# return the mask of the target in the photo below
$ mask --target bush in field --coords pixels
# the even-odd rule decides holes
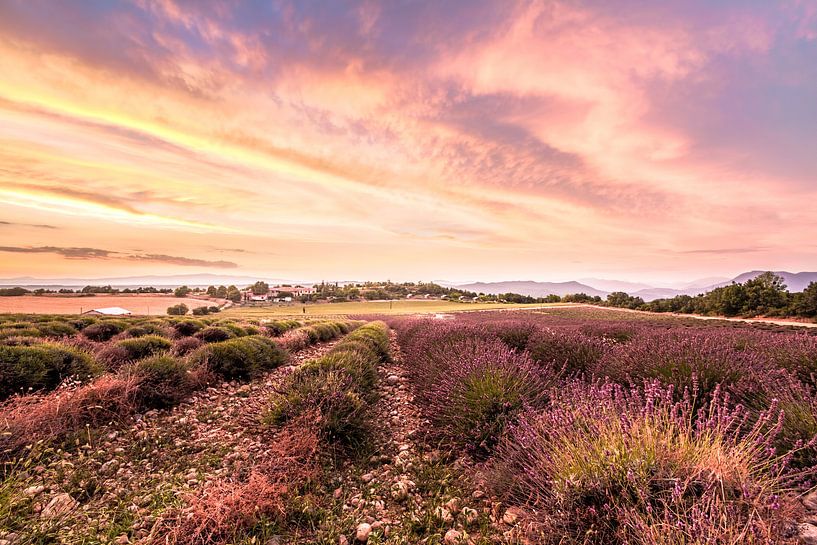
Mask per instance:
[[[162,337],[154,335],[146,335],[137,338],[127,339],[119,341],[115,344],[125,350],[127,354],[127,359],[132,360],[136,360],[151,356],[170,349],[172,345],[171,341]]]
[[[77,330],[69,323],[61,321],[47,321],[49,322],[39,323],[35,326],[43,337],[65,337],[73,335],[77,333]]]
[[[84,328],[97,322],[97,319],[91,316],[79,316],[77,317],[73,317],[67,322],[71,325],[76,329],[80,331],[84,329]]]
[[[597,322],[599,323],[586,324],[580,327],[580,332],[590,337],[597,337],[621,344],[628,342],[636,336],[639,330],[634,325],[618,322]]]
[[[415,383],[421,394],[423,411],[432,423],[435,435],[446,444],[453,447],[466,447],[476,454],[483,455],[490,452],[508,425],[514,422],[518,414],[525,410],[547,406],[549,391],[557,376],[555,369],[535,364],[527,354],[517,352],[498,340],[473,340],[467,339],[438,349],[435,360],[441,367],[431,380]]]
[[[167,308],[167,314],[173,316],[182,316],[187,314],[189,310],[189,307],[183,303],[179,303],[181,304],[173,305]]]
[[[217,322],[217,326],[231,333],[235,337],[242,337],[247,335],[247,333],[243,327],[231,321],[222,320]]]
[[[106,320],[94,323],[82,329],[82,334],[90,340],[100,342],[108,341],[114,336],[122,332],[128,326],[124,322],[117,320]]]
[[[171,353],[176,356],[184,356],[192,352],[202,346],[202,341],[194,337],[183,337],[172,344]]]
[[[369,406],[358,391],[351,374],[343,370],[334,370],[322,371],[315,368],[295,372],[284,388],[284,393],[274,399],[274,405],[268,416],[268,420],[275,423],[282,423],[314,409],[320,416],[319,425],[323,439],[348,445],[356,445],[363,442],[369,431]]]
[[[527,350],[534,361],[547,365],[551,365],[564,370],[568,375],[585,374],[592,370],[609,346],[604,340],[596,337],[590,337],[574,331],[564,330],[541,330],[531,336],[528,342]]]
[[[785,381],[785,373],[775,367],[758,351],[747,345],[744,336],[727,331],[666,330],[644,333],[626,345],[618,346],[609,351],[598,364],[598,376],[606,376],[619,383],[640,382],[646,379],[656,379],[675,388],[676,396],[683,395],[685,390],[693,391],[705,399],[720,386],[737,400],[755,407],[766,407],[778,389],[777,381]]]
[[[264,326],[265,333],[270,336],[277,337],[288,331],[295,329],[301,326],[301,323],[296,320],[283,320],[266,323]]]
[[[540,532],[534,539],[540,543],[656,544],[707,543],[774,543],[783,534],[788,517],[785,498],[789,485],[785,457],[774,456],[769,450],[776,429],[773,412],[761,415],[754,425],[746,424],[746,409],[733,407],[716,392],[706,410],[694,414],[695,399],[673,400],[673,389],[652,383],[634,390],[611,384],[595,385],[577,384],[560,392],[547,411],[526,415],[500,445],[490,478],[493,488],[508,501],[524,506]]]
[[[195,338],[208,343],[221,342],[232,338],[236,336],[229,330],[225,328],[216,326],[208,326],[194,334]]]
[[[16,393],[32,390],[48,390],[56,388],[65,378],[72,377],[86,378],[100,372],[99,366],[89,354],[68,346],[44,343],[31,346],[0,346],[0,400]]]
[[[172,324],[173,328],[179,336],[190,336],[194,334],[205,327],[205,326],[201,321],[197,320],[180,320]]]
[[[762,340],[755,349],[761,352],[774,366],[788,370],[804,383],[817,388],[817,337],[800,334],[790,335],[770,334],[772,335],[764,335]]]
[[[388,327],[380,321],[358,328],[341,341],[326,355],[303,366],[290,375],[278,394],[274,397],[268,420],[275,423],[282,423],[312,413],[319,415],[318,425],[325,440],[350,446],[363,442],[369,433],[371,418],[370,406],[375,394],[374,386],[377,379],[377,365],[388,357]]]
[[[507,321],[494,324],[488,325],[488,332],[493,336],[495,336],[511,348],[521,352],[526,349],[530,338],[537,330],[536,326],[530,322],[520,321]]]
[[[245,380],[253,378],[264,372],[283,365],[287,359],[287,353],[271,340],[262,336],[248,336],[202,346],[190,356],[192,363],[203,365],[222,378],[227,380],[238,379]]]
[[[139,361],[131,366],[128,372],[139,378],[139,389],[138,398],[140,408],[157,409],[175,406],[186,398],[194,388],[188,370],[188,365],[179,359],[166,355],[161,355]]]
[[[10,327],[0,328],[0,340],[25,338],[38,338],[43,336],[41,332],[38,328],[31,326],[26,327]]]

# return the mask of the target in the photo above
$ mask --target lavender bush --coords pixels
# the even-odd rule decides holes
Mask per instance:
[[[728,397],[716,389],[706,411],[695,411],[696,400],[689,396],[676,402],[673,388],[653,381],[635,390],[611,383],[574,383],[556,393],[549,410],[526,414],[500,445],[493,465],[491,481],[497,493],[528,510],[536,540],[543,543],[773,543],[784,533],[789,505],[785,499],[795,476],[787,468],[789,455],[776,455],[772,446],[781,426],[780,412],[774,407],[751,422],[744,407],[732,405]]]

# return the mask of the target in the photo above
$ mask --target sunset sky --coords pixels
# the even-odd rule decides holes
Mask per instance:
[[[736,274],[749,269],[817,270],[817,0],[542,1],[316,2],[160,0],[0,1],[0,276],[87,277],[210,272],[308,280],[333,279],[565,280],[590,276],[659,281]]]

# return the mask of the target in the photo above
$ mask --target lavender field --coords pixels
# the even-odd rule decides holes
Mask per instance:
[[[609,313],[587,312],[584,317],[527,313],[472,313],[451,320],[393,319],[411,382],[429,426],[426,440],[456,457],[465,456],[473,465],[473,476],[513,513],[515,539],[531,543],[784,543],[810,540],[815,528],[806,522],[815,503],[809,493],[815,482],[817,411],[816,403],[817,337],[801,332],[666,320],[609,320]]]
[[[4,317],[1,325],[0,454],[2,461],[0,538],[13,545],[25,543],[208,544],[214,543],[577,544],[674,544],[812,543],[817,532],[817,397],[817,337],[814,330],[624,314],[589,307],[560,310],[455,313],[446,316],[376,317],[330,321],[240,321],[229,318],[142,318],[110,319],[22,315]]]

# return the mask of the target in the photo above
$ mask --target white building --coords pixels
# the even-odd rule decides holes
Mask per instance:
[[[114,316],[123,316],[132,315],[132,312],[126,309],[119,307],[109,307],[105,308],[93,309],[82,313],[85,315]]]

